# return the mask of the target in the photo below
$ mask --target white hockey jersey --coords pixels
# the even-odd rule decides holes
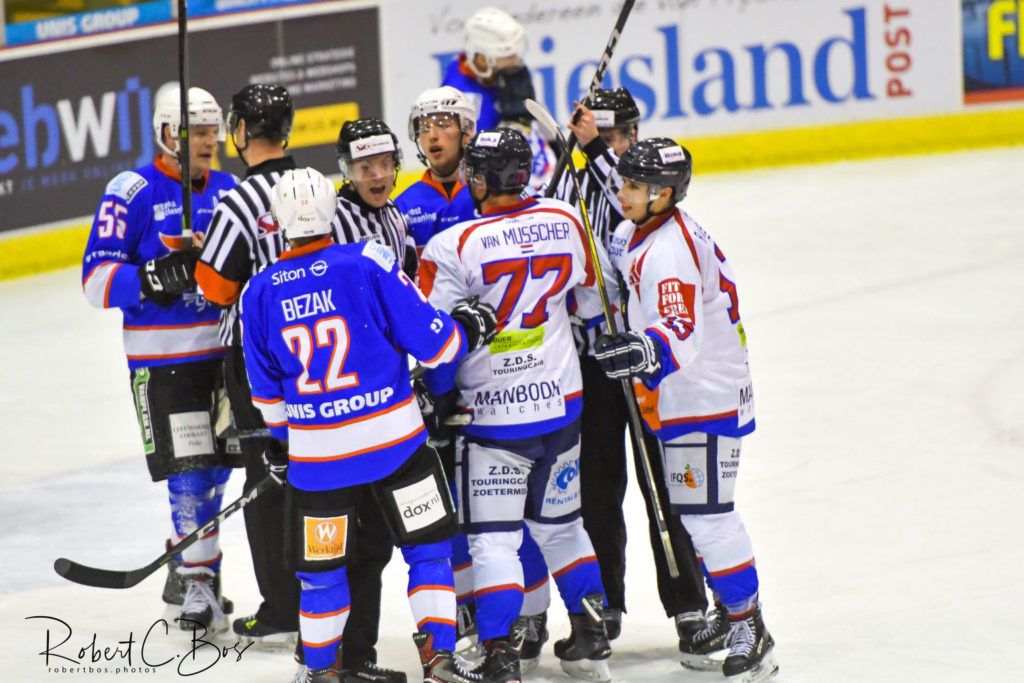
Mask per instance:
[[[456,225],[432,237],[421,257],[418,284],[435,307],[449,311],[457,300],[475,294],[496,309],[500,331],[493,343],[468,355],[460,365],[454,382],[461,391],[460,408],[473,414],[473,422],[463,430],[469,435],[500,440],[529,438],[556,430],[578,419],[581,411],[581,378],[565,301],[568,293],[576,284],[594,285],[594,271],[580,217],[573,207],[559,200],[530,198],[514,205]],[[451,387],[431,385],[438,392]]]
[[[637,384],[641,412],[649,429],[664,441],[695,431],[738,437],[754,430],[754,406],[745,335],[740,318],[735,280],[729,263],[714,241],[690,216],[678,208],[639,231],[631,221],[621,222],[611,239],[610,255],[614,264],[622,274],[628,294],[627,316],[630,330],[646,332],[661,342],[665,351],[661,381]]]

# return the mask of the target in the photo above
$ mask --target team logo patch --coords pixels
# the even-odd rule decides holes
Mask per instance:
[[[684,468],[683,477],[683,484],[689,488],[694,489],[702,487],[706,478],[704,472],[698,468],[690,466],[688,463]]]
[[[312,274],[318,277],[324,275],[327,271],[328,267],[327,262],[321,259],[315,262],[311,265],[310,270]]]
[[[278,224],[271,213],[269,212],[263,214],[257,219],[258,235],[260,239],[265,238],[267,235],[278,232],[280,229]]]
[[[427,527],[445,518],[448,513],[443,503],[442,496],[435,478],[431,475],[416,483],[394,490],[392,494],[406,531],[411,533]]]
[[[309,561],[327,561],[342,558],[346,554],[348,523],[348,515],[329,517],[314,517],[306,515],[304,519],[304,560]]]
[[[658,283],[658,303],[659,311],[662,317],[672,316],[684,319],[692,322],[695,296],[695,286],[681,282],[678,278],[669,278]]]

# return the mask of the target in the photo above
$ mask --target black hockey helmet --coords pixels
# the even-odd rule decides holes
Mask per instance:
[[[228,132],[234,133],[239,120],[245,121],[246,140],[257,138],[264,138],[272,140],[287,141],[291,131],[294,117],[294,110],[291,96],[282,85],[250,84],[233,95],[227,121]]]
[[[632,145],[628,149],[619,159],[616,170],[622,179],[629,179],[648,184],[652,189],[668,187],[673,189],[673,199],[676,204],[685,197],[692,174],[692,158],[688,150],[670,138],[661,137],[644,139]]]
[[[614,89],[597,89],[593,99],[588,101],[588,106],[594,114],[599,129],[605,129],[635,126],[639,123],[641,116],[639,109],[633,97],[626,88],[621,86]]]
[[[501,127],[494,130],[477,133],[465,150],[463,160],[465,182],[469,183],[475,178],[482,177],[489,192],[514,193],[522,191],[530,180],[533,161],[533,153],[525,137],[516,129]]]
[[[342,125],[336,147],[336,154],[343,172],[346,165],[351,165],[354,160],[367,156],[391,152],[395,161],[396,168],[400,166],[402,156],[397,137],[387,124],[375,117],[368,117],[347,121]]]

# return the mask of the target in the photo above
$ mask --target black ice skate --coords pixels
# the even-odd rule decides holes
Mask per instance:
[[[521,683],[522,679],[518,649],[514,643],[505,639],[492,639],[484,642],[485,657],[484,662],[472,672],[481,676],[481,680],[487,683]]]
[[[300,666],[291,683],[342,683],[342,650],[339,644],[334,663],[327,667],[314,670],[305,665],[304,652],[300,639],[298,640],[295,648],[294,659]]]
[[[723,659],[714,655],[727,649],[726,640],[730,629],[728,615],[724,607],[719,604],[711,611],[706,619],[700,612],[689,612],[675,616],[677,633],[679,637],[680,660],[683,667],[698,671],[721,671]]]
[[[568,638],[557,641],[554,646],[555,655],[560,659],[563,671],[574,678],[593,681],[610,681],[611,677],[608,662],[611,652],[603,617],[603,596],[599,594],[590,594],[583,599],[583,613],[569,615],[572,631]]]
[[[255,614],[234,620],[232,627],[233,632],[238,636],[241,642],[253,644],[262,649],[291,648],[295,646],[298,635],[298,630],[280,629],[260,621]]]
[[[455,653],[464,660],[469,661],[479,660],[484,654],[483,649],[478,639],[478,634],[475,616],[475,604],[470,603],[457,606],[456,623],[457,632]]]
[[[605,626],[607,635],[609,641],[615,641],[621,634],[622,620],[623,610],[614,608],[608,608],[604,610]]]
[[[211,634],[221,633],[228,629],[228,620],[215,590],[214,576],[207,574],[187,575],[187,588],[182,607],[181,615],[177,619],[181,629],[187,631],[194,631],[200,634],[204,632]]]
[[[405,673],[378,666],[375,662],[368,660],[357,666],[345,668],[342,672],[342,680],[346,683],[407,683],[407,677]]]
[[[450,650],[437,650],[433,648],[433,636],[425,631],[419,631],[412,635],[414,642],[419,652],[423,671],[423,679],[425,683],[482,683],[485,679],[479,673],[464,671]]]
[[[165,603],[164,618],[171,622],[181,615],[182,608],[187,590],[188,582],[188,575],[179,571],[181,564],[176,558],[172,558],[167,564],[168,572],[166,577],[161,600]],[[233,602],[221,594],[220,583],[220,576],[218,572],[214,577],[214,592],[220,596],[221,606],[224,613],[230,615],[233,611]],[[168,551],[173,544],[168,538],[165,542],[165,547]]]
[[[522,674],[528,673],[537,667],[542,653],[544,643],[548,640],[549,635],[546,625],[546,612],[538,615],[519,617],[513,625],[512,630],[515,638],[521,638],[522,643],[519,648],[520,654],[520,670]]]
[[[729,651],[723,666],[723,673],[730,682],[745,683],[754,683],[767,680],[778,673],[779,668],[773,653],[774,641],[764,625],[760,608],[756,608],[746,619],[732,622],[727,641]]]

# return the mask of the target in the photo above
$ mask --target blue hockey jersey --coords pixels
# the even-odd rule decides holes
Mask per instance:
[[[422,250],[434,235],[455,224],[475,217],[476,213],[470,193],[464,184],[457,182],[449,196],[443,185],[435,180],[428,169],[421,179],[407,188],[394,201],[401,211],[412,234],[418,251]]]
[[[280,260],[250,279],[242,298],[243,348],[253,399],[275,437],[289,442],[289,483],[302,490],[329,490],[379,480],[396,470],[426,438],[425,428],[411,386],[407,354],[411,354],[429,368],[459,360],[467,352],[462,329],[445,313],[434,308],[401,270],[391,250],[376,242],[336,245],[327,237],[283,253]]]
[[[142,296],[137,267],[151,259],[188,247],[182,236],[182,195],[180,174],[158,160],[139,169],[118,174],[107,186],[95,216],[83,257],[82,280],[85,296],[97,308],[121,308],[123,315],[123,341],[130,369],[205,360],[221,356],[224,350],[218,338],[219,308],[210,304],[195,290],[189,291],[168,307],[160,306]],[[210,171],[199,190],[192,190],[192,228],[194,233],[204,233],[211,220],[214,208],[221,196],[237,185],[238,179],[230,173]]]

